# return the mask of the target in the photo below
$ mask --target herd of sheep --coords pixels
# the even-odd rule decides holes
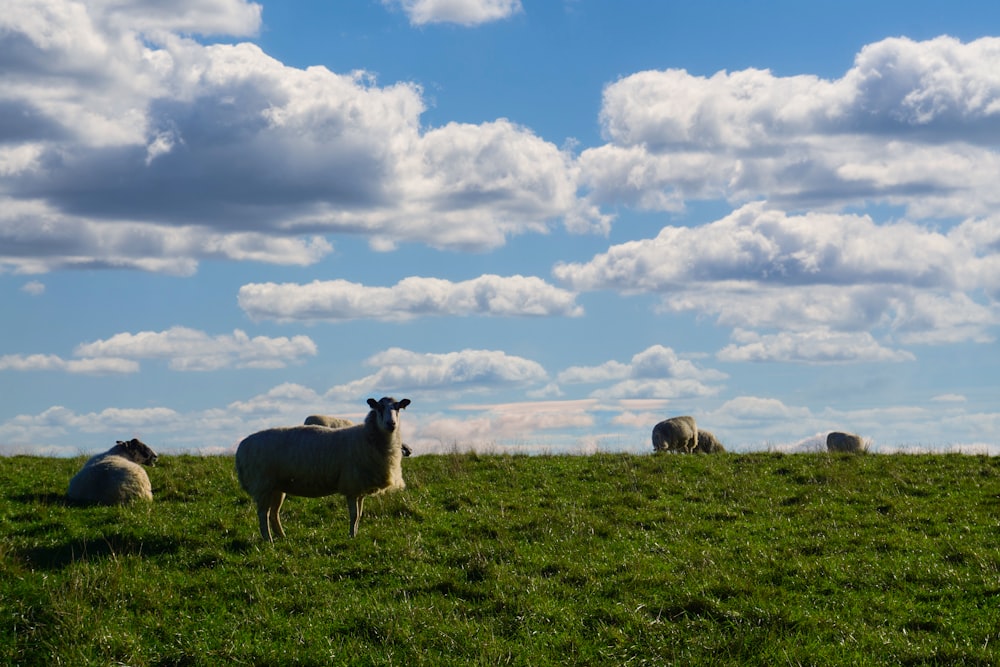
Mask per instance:
[[[410,455],[410,448],[401,441],[398,413],[412,401],[384,397],[379,400],[368,398],[369,412],[361,425],[335,416],[310,415],[303,425],[265,429],[243,439],[236,449],[235,464],[239,483],[255,502],[260,534],[266,542],[285,535],[278,514],[286,495],[316,497],[340,494],[346,496],[349,516],[349,536],[356,537],[365,497],[405,488],[401,465],[402,458]],[[76,503],[121,504],[137,500],[152,500],[152,487],[143,465],[153,465],[158,457],[151,448],[137,439],[117,442],[109,451],[91,457],[69,483],[68,499]],[[725,448],[712,433],[698,428],[692,416],[677,416],[656,424],[652,432],[653,452],[702,453],[725,453]],[[827,438],[827,451],[857,453],[867,450],[859,435],[832,431]]]

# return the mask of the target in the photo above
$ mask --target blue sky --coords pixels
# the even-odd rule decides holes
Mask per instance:
[[[248,433],[320,413],[362,418],[368,396],[409,397],[403,434],[417,454],[460,449],[537,452],[651,451],[650,430],[661,418],[690,413],[734,451],[815,449],[830,429],[858,432],[878,450],[999,452],[1000,306],[1000,7],[994,3],[866,2],[683,3],[496,0],[408,0],[260,3],[219,0],[85,2],[15,0],[0,19],[0,385],[0,453],[77,454],[105,450],[117,439],[138,437],[161,452],[228,452]]]

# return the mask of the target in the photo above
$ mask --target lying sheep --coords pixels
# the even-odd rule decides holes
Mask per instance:
[[[353,426],[354,422],[345,418],[323,415],[310,415],[304,420],[304,425],[315,425],[338,429]],[[412,452],[410,448],[403,442],[401,446],[403,456],[407,457],[411,456]]]
[[[678,416],[659,422],[652,430],[652,442],[654,451],[658,452],[662,451],[691,453],[698,448],[698,431],[694,417],[689,416]]]
[[[721,442],[716,438],[712,432],[706,430],[698,429],[696,452],[709,454],[716,453],[725,453],[726,451]]]
[[[279,537],[285,536],[278,515],[286,494],[316,498],[340,493],[346,496],[349,513],[349,535],[356,536],[363,508],[363,497],[405,487],[401,469],[402,445],[399,429],[399,411],[411,403],[409,399],[397,401],[389,396],[379,400],[367,399],[371,410],[362,424],[338,429],[309,425],[267,429],[248,436],[238,445],[235,460],[240,485],[256,502],[260,533],[265,540],[273,541],[272,532]]]
[[[840,432],[829,432],[827,439],[827,448],[829,452],[834,452],[857,453],[865,451],[866,448],[860,436],[855,434]]]
[[[133,439],[127,442],[119,441],[107,452],[91,457],[70,481],[67,496],[73,502],[96,503],[109,505],[127,503],[134,500],[152,500],[152,492],[149,478],[142,466],[155,464],[158,456],[151,448],[137,439]]]

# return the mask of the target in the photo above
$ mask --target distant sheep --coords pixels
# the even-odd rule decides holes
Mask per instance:
[[[323,415],[309,415],[304,422],[305,425],[317,425],[335,429],[353,426],[354,422],[345,418]],[[401,446],[403,456],[407,457],[411,456],[412,452],[410,448],[403,442]]]
[[[355,425],[352,421],[345,418],[323,415],[309,415],[304,422],[305,425],[316,425],[331,428],[344,428]]]
[[[865,451],[866,448],[860,436],[855,434],[840,432],[830,432],[827,437],[827,451],[832,452],[859,453]]]
[[[697,445],[695,451],[708,454],[727,452],[722,444],[710,431],[698,429]]]
[[[652,430],[652,443],[654,451],[658,452],[662,451],[690,453],[696,450],[698,446],[698,429],[694,418],[690,416],[678,416],[659,422]]]
[[[70,481],[67,496],[71,501],[85,503],[96,503],[108,505],[129,503],[134,500],[153,500],[150,480],[142,465],[153,465],[158,458],[156,453],[148,446],[137,439],[126,441],[117,441],[116,445],[105,453],[91,457],[81,469]]]
[[[378,401],[368,398],[370,410],[363,424],[337,429],[314,425],[272,428],[248,436],[238,445],[235,460],[240,485],[255,500],[261,536],[268,541],[273,541],[273,535],[285,536],[278,516],[285,495],[317,497],[339,494],[346,496],[349,513],[349,535],[356,536],[363,509],[363,497],[405,487],[401,469],[402,447],[399,424],[399,411],[411,403],[409,399],[397,401],[389,396]]]

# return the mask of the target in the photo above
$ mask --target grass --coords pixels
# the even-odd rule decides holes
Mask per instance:
[[[348,539],[346,502],[341,498],[286,500],[282,515],[288,538],[272,546],[260,542],[251,501],[239,489],[229,457],[164,456],[150,472],[156,501],[125,507],[73,507],[63,501],[64,488],[83,460],[0,457],[0,665],[554,665],[558,664],[677,665],[992,665],[1000,654],[1000,459],[957,455],[756,454],[712,456],[653,455],[525,456],[460,454],[416,457],[405,461],[406,491],[368,500],[358,538]]]

